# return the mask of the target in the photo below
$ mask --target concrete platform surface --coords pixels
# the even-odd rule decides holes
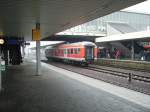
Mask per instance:
[[[80,77],[73,78],[72,76],[80,74],[76,74],[62,70],[56,67],[56,68],[50,65],[43,64],[42,69],[42,74],[39,76],[35,76],[35,63],[30,61],[26,61],[25,63],[20,66],[11,66],[5,74],[3,74],[3,79],[4,85],[3,83],[4,91],[0,95],[0,112],[56,112],[150,112],[149,103],[149,99],[146,100],[145,105],[141,105],[140,103],[136,103],[136,100],[129,100],[125,97],[123,97],[105,90],[105,89],[100,88],[90,85],[90,82],[86,83],[85,80],[90,81],[93,79],[87,79],[80,76],[82,80],[76,80]],[[142,98],[148,98],[150,97],[143,94],[137,93],[137,96],[145,96]],[[104,87],[109,85],[102,83]],[[126,92],[125,89],[122,93]],[[61,74],[60,70],[63,72]],[[97,84],[99,83],[94,83]],[[129,92],[128,93],[130,96]]]

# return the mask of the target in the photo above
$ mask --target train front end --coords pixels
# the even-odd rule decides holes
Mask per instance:
[[[97,60],[97,46],[93,43],[89,43],[85,45],[85,60],[87,64],[91,64],[94,63],[95,60]]]

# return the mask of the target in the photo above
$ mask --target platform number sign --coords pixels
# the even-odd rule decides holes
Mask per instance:
[[[1,71],[5,71],[5,61],[1,61],[0,68]]]

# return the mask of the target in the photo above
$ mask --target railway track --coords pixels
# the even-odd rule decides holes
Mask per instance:
[[[85,67],[86,69],[95,71],[105,73],[112,75],[113,75],[126,78],[130,81],[135,80],[143,81],[146,82],[150,83],[150,77],[146,76],[144,76],[137,74],[129,72],[124,72],[113,70],[103,68],[91,66],[87,66],[89,67]]]
[[[148,76],[144,76],[137,74],[129,72],[125,72],[114,70],[103,68],[93,66],[89,65],[88,67],[84,67],[84,69],[86,69],[98,72],[102,73],[106,73],[107,74],[116,76],[126,78],[130,83],[132,80],[136,80],[145,82],[150,83],[150,77]],[[71,71],[81,74],[80,72],[75,71],[65,68],[67,67],[62,67],[58,66],[61,68]],[[95,78],[93,75],[92,78]],[[85,75],[87,74],[83,74],[81,75]],[[43,62],[45,62],[44,60]],[[77,67],[79,67],[78,65]]]
[[[111,67],[123,69],[131,70],[135,71],[144,72],[150,73],[150,70],[140,69],[127,67],[120,66],[110,65],[100,65],[102,66]],[[97,65],[99,64],[94,64]]]

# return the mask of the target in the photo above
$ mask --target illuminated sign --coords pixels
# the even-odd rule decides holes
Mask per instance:
[[[4,40],[2,39],[0,39],[0,44],[4,44]]]

